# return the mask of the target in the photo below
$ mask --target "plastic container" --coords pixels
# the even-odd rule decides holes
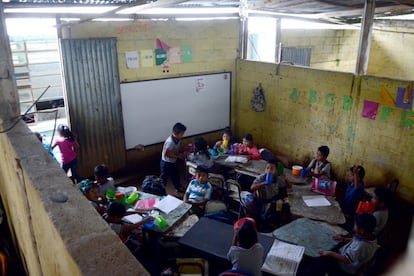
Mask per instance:
[[[301,171],[303,168],[303,167],[298,165],[294,165],[293,167],[292,165],[292,175],[296,176],[300,176],[301,172]]]
[[[265,181],[265,185],[270,185],[272,182],[273,178],[273,174],[269,173],[267,173],[266,176]]]
[[[115,201],[121,203],[121,204],[125,204],[126,202],[125,195],[121,192],[116,192],[115,197]]]
[[[110,189],[108,189],[106,193],[106,197],[109,199],[114,199],[115,197],[115,191],[114,191]]]
[[[133,192],[130,194],[126,200],[127,203],[131,205],[135,203],[139,198],[139,196],[138,192],[134,191],[136,192]]]
[[[155,216],[154,221],[155,221],[155,225],[156,225],[161,229],[165,229],[168,225],[168,224],[164,217],[160,215],[156,215],[158,216]]]

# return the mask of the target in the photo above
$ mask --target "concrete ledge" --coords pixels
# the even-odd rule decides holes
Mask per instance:
[[[0,191],[9,220],[9,225],[29,275],[150,275],[122,243],[117,236],[101,218],[91,205],[77,189],[73,187],[71,183],[57,163],[53,161],[46,151],[25,124],[21,122],[7,134],[0,134],[0,144],[2,159],[0,163]],[[67,201],[60,203],[59,200],[65,200],[66,197]]]

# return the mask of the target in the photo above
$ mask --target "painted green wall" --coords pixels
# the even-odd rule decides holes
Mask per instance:
[[[388,117],[384,115],[384,108],[381,104],[375,120],[361,117],[364,100],[380,102],[381,84],[387,89],[391,96],[395,97],[397,88],[407,86],[407,82],[373,77],[356,77],[352,74],[286,66],[280,66],[279,75],[276,75],[276,66],[272,64],[244,61],[239,61],[238,68],[237,110],[236,114],[237,120],[235,126],[239,137],[248,132],[252,133],[257,144],[269,148],[277,153],[288,157],[289,161],[306,166],[320,145],[328,145],[331,150],[329,158],[333,165],[333,170],[338,179],[345,181],[350,166],[356,163],[363,165],[367,170],[366,182],[367,186],[384,185],[394,177],[400,178],[399,194],[407,200],[414,202],[414,188],[412,181],[414,174],[414,144],[412,143],[414,122],[414,112],[391,107]],[[253,90],[260,82],[264,88],[266,100],[265,112],[258,113],[251,111],[250,104]]]

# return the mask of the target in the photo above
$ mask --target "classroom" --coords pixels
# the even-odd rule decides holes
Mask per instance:
[[[220,139],[224,128],[230,127],[238,143],[247,132],[253,135],[255,144],[270,151],[281,160],[286,160],[285,167],[290,170],[293,165],[306,166],[315,156],[318,146],[329,145],[332,170],[338,183],[346,183],[350,167],[358,163],[366,169],[365,188],[384,186],[395,178],[400,183],[394,194],[398,202],[395,212],[408,216],[394,221],[401,231],[399,244],[403,244],[398,256],[394,256],[393,264],[411,254],[409,250],[414,194],[414,149],[412,128],[414,124],[412,65],[414,38],[411,20],[386,20],[379,16],[399,9],[410,15],[413,8],[411,1],[379,1],[399,3],[393,10],[385,4],[374,9],[378,17],[362,29],[361,24],[353,25],[356,17],[337,16],[347,28],[284,28],[280,22],[291,17],[277,13],[266,15],[274,20],[274,26],[267,27],[281,35],[271,39],[272,53],[267,59],[261,59],[260,33],[247,35],[247,21],[261,13],[239,14],[239,1],[236,10],[223,15],[210,13],[216,20],[184,20],[178,20],[172,15],[138,13],[142,7],[136,5],[129,20],[91,20],[102,16],[87,14],[79,21],[65,20],[62,14],[52,14],[57,18],[66,93],[64,97],[68,121],[80,144],[78,172],[82,178],[90,178],[97,164],[106,164],[119,185],[135,185],[139,188],[145,175],[159,175],[159,164],[163,144],[175,122],[180,122],[188,127],[181,144],[183,148],[192,142],[196,136],[202,135],[210,146]],[[24,122],[14,120],[21,115],[13,76],[12,59],[6,37],[5,18],[30,17],[4,12],[16,1],[0,2],[2,40],[0,50],[2,59],[7,58],[0,69],[0,113],[2,161],[0,167],[0,193],[5,213],[27,273],[33,275],[66,273],[75,275],[111,272],[132,275],[147,275],[148,271],[121,244],[108,226],[90,206],[78,190],[74,189],[61,169],[41,147],[32,146],[37,140]],[[311,49],[308,65],[282,60],[278,52],[299,49]],[[334,7],[339,14],[345,14],[342,1],[308,1],[316,5],[327,2],[339,2]],[[378,1],[365,0],[350,9],[362,15],[364,3],[369,6]],[[254,95],[259,89],[264,95],[258,107]],[[188,168],[181,161],[179,174],[184,175]],[[304,6],[295,13],[312,10],[312,6]],[[94,248],[93,243],[103,244],[105,250]],[[144,4],[156,8],[162,1]],[[253,9],[253,1],[240,1]],[[168,1],[177,4],[188,1]]]

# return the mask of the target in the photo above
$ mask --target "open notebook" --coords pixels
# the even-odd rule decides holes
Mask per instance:
[[[266,257],[265,261],[262,266],[262,270],[271,274],[278,275],[296,275],[299,264],[303,256],[305,247],[291,244],[275,239],[273,244],[271,248]]]

